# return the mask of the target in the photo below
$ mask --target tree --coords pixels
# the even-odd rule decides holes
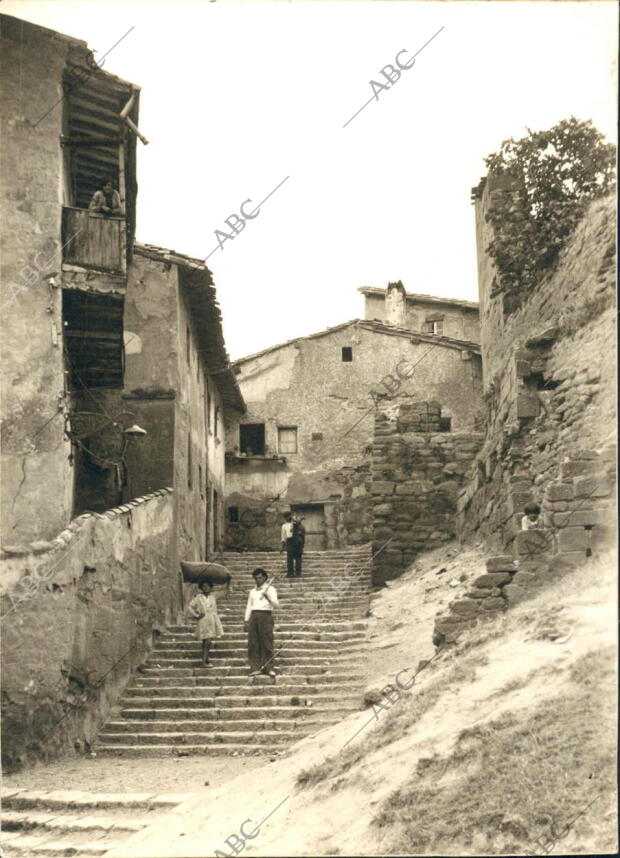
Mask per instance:
[[[581,219],[587,207],[592,200],[610,193],[614,188],[615,149],[591,123],[571,117],[546,131],[531,132],[520,140],[509,139],[503,142],[500,150],[484,159],[491,177],[508,179],[508,190],[495,195],[487,216],[494,229],[494,236],[487,250],[494,262],[498,273],[494,294],[505,293],[509,310],[516,309],[530,289],[538,283],[545,272],[553,268],[562,247]]]

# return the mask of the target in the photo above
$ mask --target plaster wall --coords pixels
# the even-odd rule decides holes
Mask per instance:
[[[71,516],[73,473],[69,461],[69,447],[64,437],[63,402],[64,388],[60,290],[49,282],[60,270],[62,185],[63,167],[59,137],[62,130],[61,81],[69,40],[28,24],[3,17],[0,54],[2,85],[0,108],[3,160],[0,187],[2,230],[0,270],[3,333],[1,350],[2,372],[2,541],[11,545],[34,537],[47,538],[62,528]]]
[[[177,576],[170,576],[173,506],[169,489],[101,514],[79,516],[52,543],[33,543],[25,554],[3,556],[0,583],[2,594],[2,734],[3,762],[9,769],[34,760],[48,760],[86,748],[120,696],[134,668],[145,660],[154,636],[176,619],[181,594]]]
[[[474,309],[460,308],[447,304],[440,304],[409,299],[405,299],[405,320],[403,326],[413,331],[422,332],[422,323],[429,319],[443,316],[443,334],[448,337],[480,343],[480,328],[478,311]],[[365,318],[369,320],[375,320],[386,322],[386,314],[385,297],[380,295],[365,294]]]

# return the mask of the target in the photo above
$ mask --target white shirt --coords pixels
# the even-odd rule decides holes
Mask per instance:
[[[286,522],[282,525],[281,532],[281,541],[285,543],[288,538],[292,538],[293,534],[293,522]]]
[[[261,611],[272,611],[272,607],[278,607],[278,601],[277,592],[271,584],[264,591],[263,586],[259,589],[253,588],[249,593],[244,620],[248,623],[252,611],[256,610]],[[268,592],[271,599],[271,604],[264,594]]]

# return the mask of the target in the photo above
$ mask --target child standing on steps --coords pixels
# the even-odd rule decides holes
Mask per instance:
[[[226,585],[224,590],[214,590],[212,584],[206,582],[199,584],[199,590],[190,603],[188,610],[190,616],[198,621],[196,632],[196,637],[202,641],[202,660],[204,668],[209,666],[209,654],[212,640],[223,636],[223,628],[217,611],[217,599],[230,592],[230,582]]]

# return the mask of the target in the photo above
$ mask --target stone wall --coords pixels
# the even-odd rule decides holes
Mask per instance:
[[[436,402],[397,404],[377,415],[374,435],[371,490],[373,505],[373,581],[377,584],[399,576],[415,559],[421,551],[433,549],[454,538],[456,531],[456,496],[482,441],[482,434],[473,432],[440,432],[441,406]]]
[[[563,462],[579,457],[585,451],[595,455],[615,436],[615,342],[616,330],[614,305],[615,261],[615,224],[613,200],[595,201],[561,253],[557,266],[540,284],[517,312],[505,314],[501,295],[492,296],[493,267],[484,250],[490,238],[483,214],[493,198],[487,187],[477,206],[484,384],[488,419],[486,439],[458,503],[459,535],[463,540],[484,538],[491,548],[512,551],[512,542],[517,535],[524,504],[532,500],[542,503],[548,486],[559,477]]]
[[[47,760],[88,748],[137,665],[143,662],[150,649],[153,637],[175,620],[182,603],[178,573],[171,564],[173,497],[170,488],[100,514],[79,516],[52,542],[33,542],[24,554],[2,554],[2,740],[3,762],[10,769],[36,759]]]

